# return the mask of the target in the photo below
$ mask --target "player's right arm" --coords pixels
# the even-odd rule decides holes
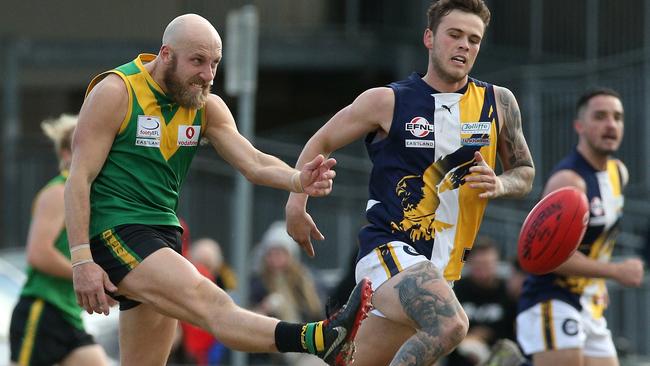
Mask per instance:
[[[89,243],[90,195],[91,184],[97,176],[104,163],[128,109],[128,94],[126,86],[119,76],[110,74],[93,88],[82,105],[72,142],[72,158],[70,170],[65,189],[65,217],[68,239],[71,250],[80,245]],[[107,274],[96,264],[92,262],[73,266],[73,281],[78,303],[89,313],[95,312],[109,314],[109,301],[103,289],[113,292],[118,289],[109,281]]]
[[[643,262],[637,258],[632,258],[624,260],[620,262],[603,262],[592,259],[577,250],[569,259],[558,267],[554,272],[562,275],[612,279],[625,286],[639,286],[643,278]],[[565,169],[554,173],[548,181],[543,192],[543,196],[563,187],[575,187],[586,194],[586,183],[582,177],[572,170]]]
[[[375,131],[381,136],[388,134],[392,120],[395,101],[394,93],[391,88],[381,87],[367,90],[356,98],[354,102],[338,112],[312,136],[303,149],[296,164],[296,168],[300,168],[319,154],[328,157],[332,152],[357,140],[369,133]],[[311,217],[306,211],[307,194],[290,193],[285,209],[288,234],[311,256],[315,256],[311,241],[312,238],[320,240],[324,239]]]

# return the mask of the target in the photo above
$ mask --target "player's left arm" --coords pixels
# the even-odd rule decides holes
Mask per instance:
[[[231,165],[239,171],[251,182],[257,184],[299,193],[303,192],[313,196],[322,196],[330,193],[335,172],[331,169],[337,162],[333,159],[326,159],[321,155],[309,162],[299,171],[291,167],[277,157],[262,152],[255,148],[238,130],[231,112],[223,100],[218,96],[210,94],[206,106],[206,131],[205,135],[219,154]]]
[[[504,170],[502,174],[498,176],[502,184],[502,189],[501,196],[514,197],[523,197],[531,191],[535,172],[534,164],[525,138],[523,133],[521,113],[515,97],[509,89],[496,86],[494,88],[497,105],[497,111],[501,126],[499,133],[497,145],[500,160]]]

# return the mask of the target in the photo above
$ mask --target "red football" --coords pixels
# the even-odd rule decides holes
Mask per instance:
[[[519,235],[518,248],[518,259],[521,266],[525,271],[535,274],[544,274],[552,271],[567,260],[576,250],[585,233],[589,216],[588,202],[585,193],[573,187],[564,187],[550,193],[539,201],[526,217]]]

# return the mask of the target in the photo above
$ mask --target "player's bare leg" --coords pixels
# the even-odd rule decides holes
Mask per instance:
[[[386,356],[376,354],[396,351],[390,365],[431,365],[441,357],[453,350],[466,334],[468,326],[468,319],[446,281],[435,267],[429,262],[422,262],[411,267],[388,280],[378,288],[373,296],[373,305],[391,321],[381,322],[374,317],[367,320],[369,329],[365,330],[366,323],[362,323],[361,334],[357,340],[357,353],[355,357],[355,365],[381,365]],[[394,332],[393,322],[401,325],[395,335],[387,337],[382,341],[377,339]],[[382,352],[371,345],[377,341],[381,342]],[[405,328],[411,328],[410,335]],[[389,341],[397,344],[388,345]]]
[[[226,293],[209,280],[200,274],[192,264],[173,250],[165,248],[157,251],[149,256],[125,277],[118,286],[119,292],[131,298],[148,304],[158,312],[194,324],[210,331],[225,345],[231,348],[246,352],[271,352],[278,351],[275,347],[275,328],[278,320],[256,314],[238,307]]]
[[[410,326],[403,325],[383,317],[371,314],[362,324],[357,336],[356,345],[356,352],[354,366],[371,366],[388,365],[404,342],[415,334],[415,329]]]
[[[277,352],[276,341],[276,327],[280,333],[279,320],[260,315],[241,308],[235,304],[229,296],[212,282],[200,274],[192,264],[171,249],[164,248],[157,251],[149,256],[127,275],[118,286],[119,293],[133,299],[149,304],[158,312],[196,325],[209,331],[227,347],[244,352]],[[283,329],[291,328],[289,335],[296,335],[295,344],[303,349],[288,349],[286,351],[312,353],[322,358],[331,365],[347,365],[352,356],[354,339],[361,322],[366,316],[370,307],[371,285],[368,280],[363,280],[356,286],[344,307],[325,321],[301,325],[284,323]],[[282,336],[283,347],[287,348],[286,339]]]
[[[583,357],[582,350],[578,348],[571,349],[565,349],[541,352],[533,354],[533,366],[552,366],[565,365],[586,366],[583,361]]]
[[[155,365],[165,365],[167,361],[177,326],[177,320],[161,314],[148,304],[141,304],[133,308],[120,312],[120,363],[122,366]]]
[[[60,362],[60,366],[80,366],[91,365],[102,366],[107,365],[107,356],[103,348],[97,344],[90,345],[79,347],[74,350]]]
[[[584,357],[585,363],[584,361],[584,366],[619,366],[619,362],[617,358],[615,357],[590,357],[586,356]]]

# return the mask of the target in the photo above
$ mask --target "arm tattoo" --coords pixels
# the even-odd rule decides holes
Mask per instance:
[[[523,133],[521,115],[520,110],[514,96],[509,90],[500,88],[495,90],[496,100],[498,105],[503,113],[501,120],[503,124],[502,127],[504,135],[502,141],[506,145],[504,150],[507,154],[507,161],[511,168],[522,166],[526,166],[533,167],[533,163]]]
[[[502,130],[499,137],[499,144],[498,148],[501,156],[505,171],[501,176],[501,180],[504,188],[504,196],[519,197],[523,196],[529,192],[532,187],[532,183],[534,175],[534,164],[524,137],[520,110],[513,94],[508,90],[504,88],[495,88],[495,94],[498,105],[501,111]]]
[[[422,265],[417,265],[408,270],[409,274],[394,287],[398,290],[400,302],[406,314],[418,325],[419,331],[402,346],[396,355],[391,365],[422,365],[427,364],[441,357],[445,351],[443,344],[449,341],[443,338],[450,336],[443,333],[443,322],[448,318],[456,317],[458,312],[462,310],[455,297],[447,298],[432,291],[426,284],[435,281],[445,281],[431,263],[427,262]]]

